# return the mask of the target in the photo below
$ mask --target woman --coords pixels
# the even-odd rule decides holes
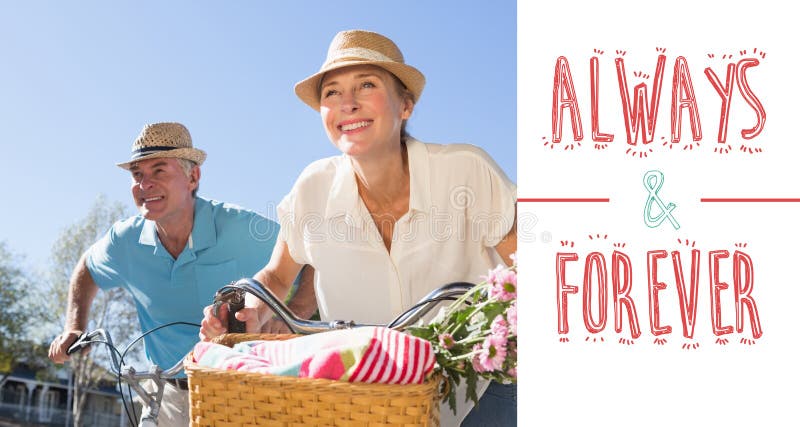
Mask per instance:
[[[282,230],[269,264],[254,277],[280,297],[284,297],[303,264],[314,266],[316,298],[322,320],[349,319],[365,323],[387,323],[439,285],[457,281],[475,281],[500,262],[510,265],[516,246],[515,210],[516,188],[485,152],[470,145],[440,145],[421,143],[407,135],[404,128],[422,92],[426,80],[420,71],[404,63],[403,55],[391,40],[375,32],[354,30],[339,32],[332,42],[321,70],[294,86],[298,98],[319,112],[328,137],[343,155],[314,162],[303,171],[291,191],[277,207]],[[249,331],[258,331],[272,314],[259,302],[254,301],[236,317],[247,322]],[[225,331],[220,322],[207,309],[200,337],[207,339]],[[458,420],[445,420],[452,412],[443,409],[443,423],[455,425],[465,416],[468,405],[460,403]],[[497,421],[497,409],[481,400],[481,410],[493,411],[491,418]]]

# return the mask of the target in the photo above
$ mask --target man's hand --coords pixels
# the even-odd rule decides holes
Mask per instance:
[[[48,356],[55,364],[62,364],[70,359],[70,355],[67,355],[67,351],[71,345],[75,343],[82,333],[80,330],[73,330],[71,331],[65,331],[54,339],[50,346]],[[88,352],[88,347],[83,350]]]

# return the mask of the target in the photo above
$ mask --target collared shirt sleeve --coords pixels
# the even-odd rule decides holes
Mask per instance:
[[[453,203],[466,205],[466,211],[472,227],[485,247],[493,247],[500,243],[510,231],[516,218],[516,203],[517,191],[516,186],[507,176],[495,161],[482,149],[476,146],[464,144],[454,144],[453,149],[459,151],[461,155],[468,158],[465,169],[468,173],[467,184],[464,188],[451,194],[451,199]]]
[[[500,243],[510,231],[516,219],[516,205],[517,191],[516,187],[491,157],[481,149],[481,153],[484,157],[482,165],[486,188],[485,198],[479,197],[479,204],[485,204],[482,208],[491,213],[486,217],[488,222],[483,239],[485,246],[493,247]]]
[[[115,229],[118,224],[114,224],[109,230],[101,239],[96,242],[87,250],[85,264],[97,286],[104,290],[116,287],[124,286],[126,282],[121,278],[126,276],[124,262],[125,256],[123,252],[124,248],[120,245],[115,244]]]

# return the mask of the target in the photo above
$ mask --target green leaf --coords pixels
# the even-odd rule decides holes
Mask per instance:
[[[454,381],[455,385],[460,385],[461,377],[462,376],[457,373],[454,374],[451,370],[448,370],[448,376]]]
[[[503,315],[507,308],[507,304],[499,302],[494,302],[486,305],[483,311],[489,324],[499,315]]]
[[[469,370],[466,377],[467,393],[467,398],[471,399],[477,406],[478,400],[476,389],[477,385],[477,373],[473,370]]]
[[[434,332],[432,328],[426,327],[412,327],[405,330],[405,332],[410,334],[416,337],[427,340],[432,342],[434,337]]]
[[[447,380],[449,384],[449,393],[447,397],[448,403],[454,415],[456,412],[456,395],[455,388],[456,390],[457,381],[454,381],[454,377],[457,380],[458,376],[453,377],[448,375]]]

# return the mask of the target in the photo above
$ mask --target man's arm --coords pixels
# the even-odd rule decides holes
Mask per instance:
[[[99,289],[86,266],[86,254],[84,253],[75,267],[70,280],[66,312],[66,320],[63,332],[52,341],[49,351],[49,358],[56,363],[61,364],[70,358],[65,354],[69,347],[85,329],[88,322],[89,311],[92,303]]]

